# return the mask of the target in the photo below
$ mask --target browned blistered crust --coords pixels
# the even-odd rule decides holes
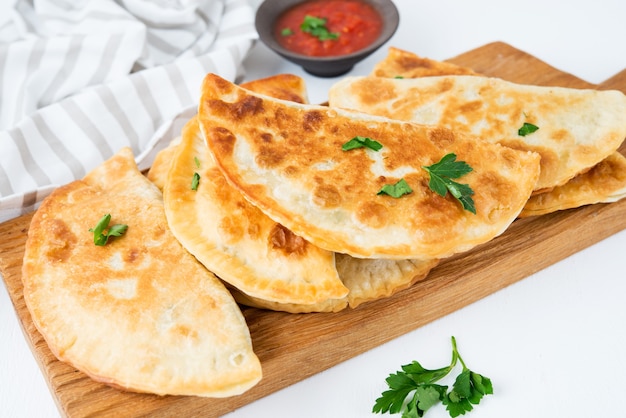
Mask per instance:
[[[473,141],[468,136],[446,129],[413,124],[320,106],[300,105],[256,95],[214,75],[207,75],[199,108],[199,121],[209,148],[218,166],[229,182],[265,213],[294,232],[322,248],[363,257],[414,258],[436,258],[469,248],[502,232],[517,215],[534,186],[538,173],[538,155],[497,145]],[[431,165],[451,151],[474,167],[474,171],[462,179],[475,190],[476,215],[462,210],[458,202],[450,197],[440,197],[429,190],[427,174],[422,166]],[[371,155],[362,149],[344,153],[340,146],[355,136],[371,137],[385,145],[380,155]],[[383,185],[397,182],[402,176],[414,190],[411,194],[400,199],[377,194]],[[310,198],[305,201],[299,194],[302,189]],[[294,195],[283,198],[278,192]]]

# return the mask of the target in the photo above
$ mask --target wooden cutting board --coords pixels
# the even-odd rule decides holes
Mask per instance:
[[[425,280],[390,298],[365,304],[356,309],[336,313],[302,314],[298,315],[247,308],[242,308],[250,330],[255,351],[262,362],[264,377],[258,385],[243,395],[224,399],[208,399],[192,397],[160,396],[122,392],[91,380],[82,373],[56,359],[33,324],[22,295],[21,267],[24,248],[31,215],[26,215],[0,225],[0,270],[25,334],[62,414],[69,417],[101,416],[219,416],[324,370],[483,298],[621,230],[626,228],[626,199],[616,203],[595,205],[538,217],[518,220],[501,236],[469,252],[443,261]],[[492,43],[450,59],[454,63],[472,68],[480,73],[521,83],[582,88],[620,89],[626,93],[626,70],[597,86],[555,69],[535,58],[504,43]],[[626,144],[619,150],[626,155]]]

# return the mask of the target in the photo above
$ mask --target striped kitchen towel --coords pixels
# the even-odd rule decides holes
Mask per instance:
[[[0,4],[0,223],[32,210],[56,187],[79,178],[125,146],[132,147],[140,168],[147,168],[157,152],[178,135],[182,126],[196,111],[202,78],[211,71],[235,82],[242,74],[242,62],[257,38],[254,26],[254,10],[246,0],[5,0]]]

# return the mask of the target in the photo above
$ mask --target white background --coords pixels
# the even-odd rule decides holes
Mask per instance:
[[[482,300],[393,341],[234,412],[228,417],[373,417],[371,410],[374,401],[386,387],[384,379],[402,365],[418,359],[425,367],[441,367],[450,361],[450,335],[456,336],[460,352],[470,368],[492,378],[495,394],[485,398],[469,417],[611,417],[623,414],[626,367],[626,276],[622,264],[626,248],[626,230],[622,232]],[[454,0],[440,1],[396,0],[401,16],[401,26],[391,41],[375,54],[354,68],[352,74],[367,74],[374,64],[385,56],[387,46],[395,46],[430,58],[445,59],[494,41],[503,41],[589,82],[598,83],[626,68],[626,2],[618,0],[504,2],[495,0]],[[0,417],[58,417],[59,412],[21,332],[4,285],[0,285]],[[325,102],[327,88],[337,79],[321,79],[310,76],[279,58],[259,43],[246,61],[247,80],[290,71],[307,78],[311,103]],[[440,405],[427,412],[426,418],[447,417],[446,410]],[[284,372],[299,373],[297,369]]]

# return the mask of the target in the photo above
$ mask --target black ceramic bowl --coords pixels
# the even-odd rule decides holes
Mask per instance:
[[[256,29],[262,42],[272,50],[286,59],[303,67],[303,69],[311,74],[322,77],[333,77],[341,75],[351,70],[354,65],[374,52],[384,44],[395,32],[399,24],[399,16],[397,8],[391,0],[361,0],[369,4],[381,15],[383,22],[383,28],[378,38],[368,46],[358,51],[345,55],[326,57],[316,57],[299,54],[282,47],[277,41],[274,34],[275,21],[283,12],[297,4],[304,2],[306,0],[265,0],[257,9],[255,21]]]

